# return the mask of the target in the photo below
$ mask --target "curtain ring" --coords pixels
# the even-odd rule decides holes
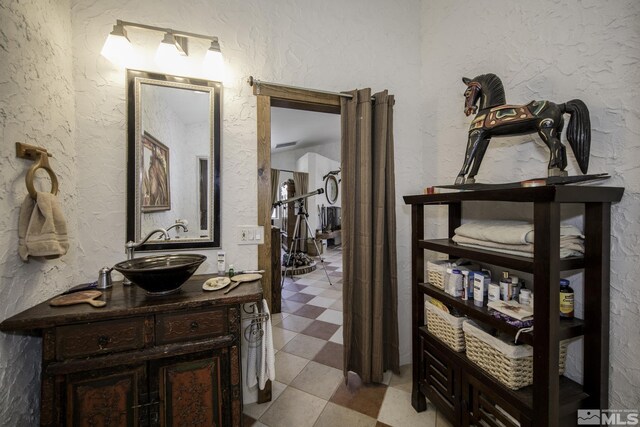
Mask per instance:
[[[48,174],[51,180],[52,187],[50,192],[54,195],[58,193],[58,181],[57,177],[52,169],[49,164],[48,159],[48,154],[40,152],[38,161],[34,163],[28,171],[25,178],[26,184],[27,189],[32,199],[37,200],[37,193],[33,181],[35,174],[36,170],[41,168],[45,170]]]

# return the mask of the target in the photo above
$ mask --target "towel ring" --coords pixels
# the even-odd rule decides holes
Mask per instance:
[[[46,152],[41,152],[40,150],[38,160],[34,163],[28,171],[25,178],[26,184],[27,189],[31,197],[35,200],[37,199],[37,193],[33,183],[35,172],[39,169],[44,169],[48,174],[51,180],[52,187],[50,192],[54,195],[58,193],[58,180],[56,175],[53,170],[50,166],[47,157],[51,155]]]

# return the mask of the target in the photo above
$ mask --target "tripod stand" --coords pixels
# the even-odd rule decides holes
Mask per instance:
[[[321,256],[315,235],[311,231],[308,221],[308,214],[305,207],[305,199],[295,200],[297,210],[295,227],[294,228],[292,243],[289,253],[289,258],[282,279],[282,283],[283,285],[288,272],[294,263],[291,260],[291,256],[296,253],[296,249],[300,251],[301,241],[306,240],[297,235],[300,230],[302,222],[303,223],[313,242],[316,249],[317,256],[328,280],[330,285],[332,286],[332,284],[323,260]]]

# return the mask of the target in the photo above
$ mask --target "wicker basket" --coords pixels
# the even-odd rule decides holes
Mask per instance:
[[[492,376],[509,388],[514,390],[531,385],[533,381],[533,347],[526,345],[517,346],[499,339],[485,332],[474,323],[468,320],[464,322],[463,329],[465,334],[466,350],[467,357]],[[564,374],[568,342],[564,341],[560,343],[559,375]]]
[[[462,327],[465,317],[456,317],[444,311],[427,301],[425,303],[425,316],[427,321],[426,325],[429,332],[438,338],[456,352],[461,352],[465,350],[465,339]]]
[[[445,260],[441,260],[439,261],[427,261],[426,265],[427,275],[427,282],[436,287],[444,291],[444,273],[446,272],[446,268],[450,267],[452,265],[449,261]]]

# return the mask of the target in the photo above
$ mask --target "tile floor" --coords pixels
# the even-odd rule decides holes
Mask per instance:
[[[273,315],[272,321],[274,346],[276,351],[276,379],[272,385],[272,401],[262,404],[253,403],[244,406],[244,426],[294,427],[391,426],[406,427],[413,426],[438,427],[451,425],[431,406],[426,412],[416,413],[410,404],[411,376],[411,365],[402,366],[399,376],[387,371],[383,384],[364,385],[353,393],[344,385],[342,373],[343,364],[342,311],[342,262],[340,248],[333,248],[323,255],[332,286],[321,267],[313,272],[286,280],[282,294],[282,313]]]

